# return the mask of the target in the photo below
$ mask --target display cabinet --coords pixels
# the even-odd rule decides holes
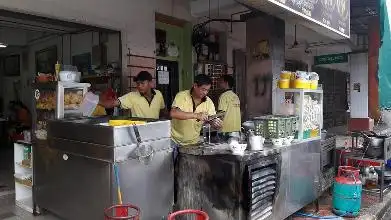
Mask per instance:
[[[80,108],[84,96],[87,92],[91,84],[85,83],[61,82],[47,82],[45,83],[37,83],[33,84],[33,95],[32,122],[32,133],[31,153],[31,158],[51,157],[50,150],[47,139],[47,126],[49,120],[56,119],[74,117],[81,117],[82,115]],[[16,184],[20,192],[16,199],[21,201],[20,204],[24,207],[31,207],[25,210],[32,211],[36,215],[40,214],[40,210],[36,203],[35,195],[39,188],[35,187],[41,183],[48,181],[36,173],[37,169],[45,169],[47,168],[37,167],[36,159],[31,161],[31,168],[19,166],[20,158],[15,156],[15,166],[25,170],[31,169],[31,175],[28,176],[15,173],[19,178],[15,176],[15,180],[19,180]],[[15,148],[15,155],[20,155],[20,148],[18,144]],[[41,154],[36,152],[45,152],[45,154]],[[31,180],[31,185],[26,180]],[[45,166],[49,166],[47,163]]]
[[[273,102],[273,114],[287,113],[299,116],[298,131],[295,138],[301,140],[307,140],[320,139],[321,135],[321,131],[323,127],[323,90],[292,89],[276,89],[275,92],[276,94],[275,99]]]
[[[19,141],[14,144],[14,167],[15,189],[15,204],[19,207],[33,214],[33,194],[32,190],[33,184],[33,170],[32,161],[33,161],[31,144],[23,141]]]
[[[91,84],[85,83],[55,82],[51,82],[49,83],[40,83],[34,84],[34,107],[32,112],[33,118],[33,138],[40,140],[46,140],[47,132],[46,128],[47,124],[47,120],[58,118],[77,117],[82,116],[82,113],[79,108],[83,100],[84,95],[88,90]]]

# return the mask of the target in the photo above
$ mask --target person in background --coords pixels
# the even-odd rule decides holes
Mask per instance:
[[[218,105],[218,111],[224,111],[225,115],[223,121],[221,132],[225,134],[232,132],[239,132],[241,129],[241,117],[240,100],[238,96],[233,92],[234,80],[232,76],[228,75],[223,75],[219,80],[219,87],[225,91],[220,95]]]
[[[128,93],[117,99],[113,99],[101,98],[98,104],[106,108],[110,108],[119,107],[123,109],[130,109],[132,117],[159,119],[160,116],[166,116],[165,108],[165,104],[163,96],[161,92],[153,88],[152,77],[150,73],[146,71],[141,71],[134,79],[136,85],[137,91]]]
[[[200,133],[204,122],[208,121],[208,116],[216,114],[215,106],[212,101],[207,95],[211,87],[212,81],[210,77],[204,74],[200,74],[195,77],[193,85],[191,89],[179,92],[174,99],[170,113],[172,119],[171,128],[171,132],[172,138],[175,144],[183,146],[195,144],[199,143],[200,139]],[[215,129],[220,129],[222,121],[217,118],[210,123]]]

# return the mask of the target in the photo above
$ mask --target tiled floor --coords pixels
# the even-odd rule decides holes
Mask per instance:
[[[48,214],[47,214],[40,216],[34,216],[30,213],[16,206],[15,205],[15,197],[13,192],[9,192],[2,192],[0,195],[0,220],[60,220],[52,215]]]
[[[59,219],[49,214],[43,216],[39,216],[35,217],[30,213],[16,206],[15,205],[14,182],[13,175],[14,171],[13,164],[13,149],[8,147],[0,146],[0,220],[57,220]]]

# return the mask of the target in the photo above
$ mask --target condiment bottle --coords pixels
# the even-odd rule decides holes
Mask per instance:
[[[55,65],[55,80],[59,80],[59,74],[61,67],[61,63],[60,65],[58,60],[57,63]]]

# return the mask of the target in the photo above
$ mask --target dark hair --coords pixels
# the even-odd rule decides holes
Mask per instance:
[[[194,79],[194,82],[197,86],[210,85],[212,84],[212,81],[210,77],[204,74],[198,74],[200,75],[196,75]]]
[[[145,71],[141,71],[141,73],[140,71],[136,77],[134,77],[134,81],[136,82],[147,81],[152,81],[152,76],[149,72]]]
[[[223,81],[228,83],[229,88],[233,88],[234,84],[234,78],[230,75],[223,75],[221,78]]]

